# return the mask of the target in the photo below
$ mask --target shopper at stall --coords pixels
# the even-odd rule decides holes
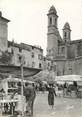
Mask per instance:
[[[63,91],[63,96],[66,96],[67,95],[67,91],[68,85],[65,81]]]

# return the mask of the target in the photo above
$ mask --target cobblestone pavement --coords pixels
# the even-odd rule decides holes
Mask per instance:
[[[82,99],[70,98],[57,97],[55,98],[54,107],[53,109],[48,106],[47,97],[47,93],[42,94],[44,93],[41,93],[37,94],[35,101],[34,108],[34,117],[82,117]]]

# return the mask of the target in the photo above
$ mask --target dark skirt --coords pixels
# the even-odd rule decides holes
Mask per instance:
[[[48,96],[48,104],[50,105],[54,105],[54,94],[52,93],[53,94],[49,93]]]

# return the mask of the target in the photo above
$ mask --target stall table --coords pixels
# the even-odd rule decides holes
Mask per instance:
[[[13,105],[13,104],[18,102],[18,100],[0,100],[0,106],[1,114],[4,114],[2,113],[9,110],[5,109],[10,105]],[[14,107],[12,106],[11,115],[15,114],[14,113],[13,110],[14,112]],[[5,107],[5,106],[7,103],[8,105]],[[9,108],[10,110],[11,108],[11,107]],[[6,114],[6,113],[5,112],[5,114]]]

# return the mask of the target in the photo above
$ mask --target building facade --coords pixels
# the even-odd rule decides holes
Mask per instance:
[[[0,58],[2,56],[2,52],[6,52],[11,54],[12,56],[10,64],[12,65],[19,66],[20,66],[21,62],[21,56],[23,56],[24,62],[24,66],[27,67],[38,68],[42,69],[43,67],[43,49],[40,47],[30,45],[22,43],[18,44],[13,41],[11,42],[12,41],[8,41],[8,22],[10,21],[2,16],[2,12],[0,12],[0,56],[1,54]]]
[[[10,21],[2,16],[2,12],[0,12],[0,51],[4,51],[7,50],[8,44],[8,40],[7,42],[8,36],[8,22]]]
[[[20,66],[21,62],[21,56],[23,56],[24,62],[24,66],[27,67],[38,68],[42,69],[43,67],[43,49],[42,49],[39,47],[34,46],[22,43],[18,44],[13,42],[8,41],[8,52],[12,53],[13,57],[12,55],[12,60],[11,64],[18,66]]]
[[[47,53],[46,57],[43,57],[43,49],[40,47],[38,47],[22,43],[18,44],[12,41],[13,42],[8,41],[8,24],[9,20],[3,17],[1,11],[0,14],[0,53],[3,51],[7,51],[12,54],[11,64],[13,65],[20,66],[21,62],[20,54],[24,56],[24,66],[29,67],[45,69],[49,69],[50,71],[51,67],[53,67],[56,74],[57,75],[77,74],[82,74],[82,40],[71,40],[71,29],[69,24],[67,21],[65,24],[62,31],[63,33],[63,39],[61,36],[58,29],[58,15],[56,10],[54,6],[52,6],[49,11],[47,15],[48,17],[48,25],[47,42]]]
[[[82,42],[81,38],[80,40],[71,40],[71,29],[69,24],[67,21],[65,24],[62,31],[63,33],[63,39],[60,35],[58,28],[58,17],[57,12],[54,6],[52,6],[49,11],[47,15],[48,17],[48,26],[47,41],[47,56],[46,54],[47,59],[51,59],[51,61],[53,61],[55,63],[56,67],[55,71],[58,76],[62,75],[75,74],[82,74]]]

